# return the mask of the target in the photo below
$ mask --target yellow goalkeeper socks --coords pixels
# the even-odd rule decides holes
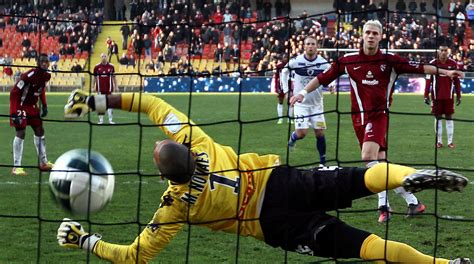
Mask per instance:
[[[387,262],[392,263],[417,263],[424,264],[422,263],[431,264],[449,264],[449,260],[445,259],[437,258],[423,254],[412,247],[406,244],[383,239],[373,234],[364,240],[361,248],[360,255],[361,259],[366,260],[379,260],[373,263],[383,263]]]
[[[413,168],[399,165],[384,163],[379,163],[368,169],[365,173],[364,179],[366,187],[373,193],[378,193],[382,191],[387,190],[393,189],[401,186],[405,177],[417,171]]]

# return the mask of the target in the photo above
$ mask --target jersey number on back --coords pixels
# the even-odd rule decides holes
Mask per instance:
[[[216,189],[216,184],[217,184],[231,188],[232,188],[234,193],[237,194],[239,193],[240,185],[240,177],[238,177],[234,180],[228,178],[224,176],[211,173],[209,181],[210,185],[210,190],[213,191]]]

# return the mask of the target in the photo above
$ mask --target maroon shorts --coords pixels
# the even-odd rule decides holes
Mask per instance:
[[[42,120],[40,117],[40,109],[35,105],[24,105],[18,110],[10,109],[10,115],[16,115],[22,117],[21,122],[20,124],[14,124],[11,118],[10,121],[10,126],[13,127],[17,128],[22,129],[26,128],[27,125],[35,127],[42,126]]]
[[[433,101],[432,109],[432,113],[437,116],[442,115],[450,115],[454,113],[454,100],[452,99],[439,99]]]
[[[388,125],[388,119],[386,115],[382,115],[376,119],[370,121],[364,125],[355,125],[353,126],[361,148],[364,142],[371,141],[377,143],[380,147],[380,151],[384,151],[387,150],[387,146],[386,137]]]

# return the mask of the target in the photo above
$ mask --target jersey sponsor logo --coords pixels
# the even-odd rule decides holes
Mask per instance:
[[[171,113],[167,115],[164,121],[165,128],[171,133],[174,134],[178,132],[181,129],[182,125],[180,121],[177,116],[173,113]]]
[[[375,86],[379,84],[379,81],[374,79],[375,80],[368,80],[364,79],[363,81],[362,79],[362,84],[366,85]]]

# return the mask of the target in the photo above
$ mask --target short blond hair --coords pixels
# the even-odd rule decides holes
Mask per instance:
[[[373,26],[378,28],[380,32],[378,33],[382,34],[383,30],[383,28],[381,22],[378,20],[369,20],[364,24],[363,28],[363,32],[365,32],[367,27],[369,26]]]

